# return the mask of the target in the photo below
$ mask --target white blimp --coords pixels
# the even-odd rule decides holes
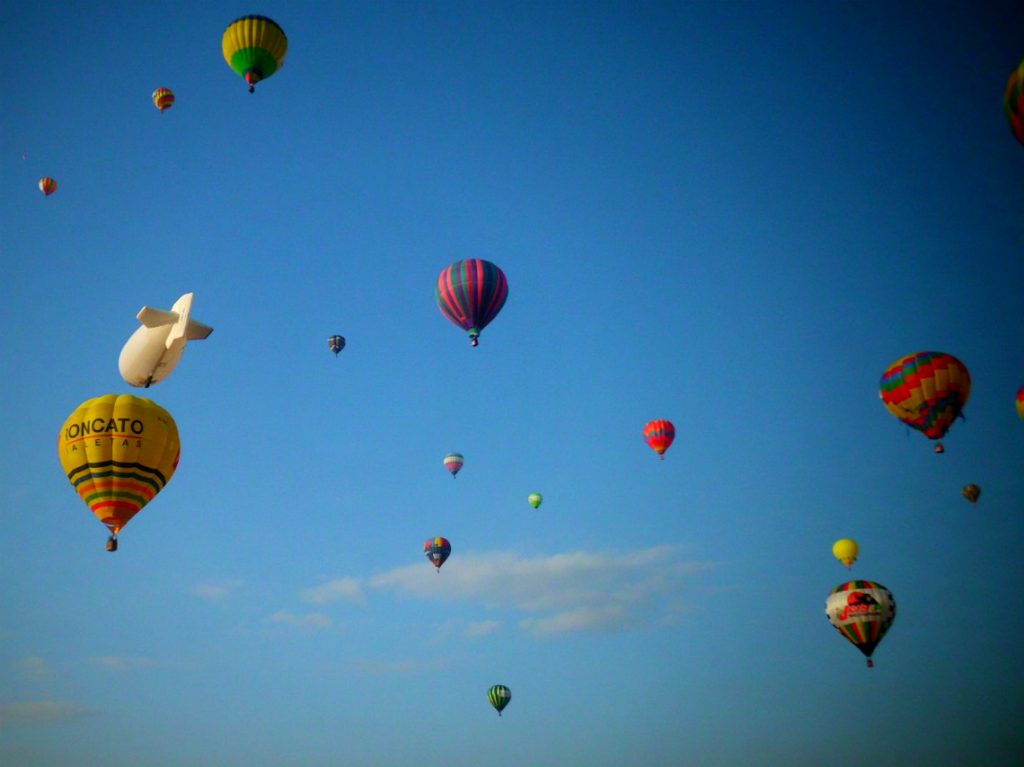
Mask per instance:
[[[205,339],[212,333],[213,328],[190,318],[194,293],[183,294],[175,303],[169,312],[144,306],[136,316],[142,326],[135,331],[121,350],[119,361],[120,373],[127,383],[136,387],[148,387],[163,380],[175,369],[181,358],[188,341]]]

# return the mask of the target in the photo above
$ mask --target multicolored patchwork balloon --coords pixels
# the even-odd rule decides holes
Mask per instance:
[[[956,418],[960,416],[970,396],[971,378],[968,370],[961,361],[951,355],[938,352],[922,352],[904,357],[889,366],[882,376],[880,388],[880,397],[888,410],[907,425],[925,434],[930,440],[941,440]],[[940,441],[935,448],[935,452],[944,452]]]
[[[445,268],[440,274],[435,291],[435,298],[442,313],[453,323],[468,332],[472,346],[477,346],[479,334],[497,315],[505,303],[508,293],[507,279],[501,269],[491,262],[480,259],[470,259],[456,262]]]
[[[452,475],[454,479],[456,476],[464,464],[464,458],[462,454],[455,452],[453,452],[446,455],[443,460],[444,466]]]
[[[488,691],[488,699],[491,704],[497,711],[500,717],[503,710],[511,700],[511,693],[509,688],[503,685],[494,685]]]
[[[333,335],[328,338],[328,347],[336,356],[345,348],[346,344],[345,337],[338,335]]]
[[[644,427],[644,437],[648,444],[660,457],[663,461],[665,451],[670,447],[675,437],[675,429],[673,424],[667,420],[660,419],[651,421]]]
[[[1004,109],[1013,134],[1020,143],[1024,144],[1024,59],[1010,75],[1004,95]]]
[[[38,183],[40,191],[46,196],[53,194],[57,188],[57,183],[52,177],[43,177]]]
[[[448,540],[442,537],[435,537],[426,540],[424,547],[424,552],[427,557],[437,569],[437,573],[451,553],[451,546]]]
[[[1017,392],[1015,402],[1017,412],[1020,419],[1024,421],[1024,385]]]
[[[855,580],[840,584],[831,592],[826,602],[826,615],[834,627],[867,657],[867,667],[873,667],[872,653],[892,625],[896,612],[896,605],[892,593],[879,583],[866,580]]]
[[[175,99],[174,93],[170,89],[164,88],[157,88],[152,95],[152,99],[155,105],[161,113],[173,106]]]
[[[222,38],[222,51],[226,61],[232,69],[249,83],[249,92],[254,93],[256,83],[271,76],[282,67],[287,54],[288,40],[282,28],[275,22],[267,17],[256,15],[251,15],[238,18],[228,26]]]
[[[85,401],[65,421],[58,438],[58,451],[62,465],[70,482],[95,515],[111,532],[108,550],[116,550],[116,536],[130,520],[164,488],[176,471],[180,454],[179,434],[175,421],[165,409],[148,399],[127,395],[110,394]]]

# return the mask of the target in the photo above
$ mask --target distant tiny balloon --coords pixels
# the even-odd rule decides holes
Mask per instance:
[[[657,419],[649,422],[644,429],[644,437],[650,447],[658,454],[661,459],[664,459],[664,454],[674,441],[675,433],[674,425],[670,421],[662,419]]]
[[[963,497],[973,504],[975,504],[980,497],[981,493],[981,489],[979,485],[971,483],[963,487],[961,492],[962,492]]]
[[[428,538],[424,545],[424,553],[438,571],[450,555],[451,551],[451,546],[448,540],[442,537]]]
[[[333,335],[328,338],[328,347],[336,356],[345,348],[346,344],[345,337],[338,335]]]
[[[161,113],[173,106],[175,99],[175,95],[170,89],[164,88],[157,88],[152,95],[152,99],[155,105]]]
[[[461,453],[453,452],[446,455],[443,460],[444,465],[452,475],[454,479],[464,464],[464,457]]]
[[[1021,386],[1016,395],[1015,402],[1017,412],[1020,419],[1024,421],[1024,386]]]
[[[57,188],[57,183],[52,177],[43,177],[38,183],[40,191],[47,197],[54,193]]]
[[[857,559],[859,554],[859,547],[856,541],[844,538],[836,541],[833,545],[832,551],[834,556],[841,562],[849,568],[852,566]]]
[[[538,493],[533,493],[528,496],[528,501],[533,508],[537,509],[542,504],[543,500],[543,496]]]

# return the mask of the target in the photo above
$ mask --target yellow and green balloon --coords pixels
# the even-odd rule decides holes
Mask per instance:
[[[285,33],[277,23],[267,17],[256,15],[249,15],[237,19],[227,27],[222,40],[222,49],[225,60],[234,71],[245,79],[249,86],[250,93],[254,92],[256,83],[273,75],[283,64],[287,54],[288,42]]]

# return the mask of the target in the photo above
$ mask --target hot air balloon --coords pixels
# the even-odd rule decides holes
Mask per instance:
[[[452,322],[468,332],[472,346],[477,346],[479,333],[497,316],[507,299],[508,287],[506,278],[501,269],[492,263],[481,259],[469,259],[454,263],[441,271],[435,291],[436,301],[442,313]]]
[[[511,697],[511,693],[509,688],[503,685],[494,685],[488,691],[488,699],[491,704],[497,711],[500,717],[502,711],[509,704]]]
[[[979,485],[971,483],[966,485],[962,488],[962,494],[967,500],[973,504],[975,504],[979,498],[981,493],[981,489]]]
[[[1021,420],[1024,420],[1024,386],[1022,386],[1017,392],[1015,400],[1016,408],[1018,415]]]
[[[537,509],[543,501],[543,496],[538,493],[531,493],[528,498],[528,501],[533,508]]]
[[[328,338],[328,348],[337,356],[345,347],[346,343],[345,338],[339,335],[333,335]]]
[[[937,352],[922,352],[899,359],[886,370],[881,379],[880,396],[887,409],[895,416],[909,426],[924,433],[931,440],[941,440],[968,401],[971,389],[971,380],[969,372],[962,362],[951,355]],[[940,453],[945,450],[939,441],[934,450]]]
[[[858,557],[859,551],[859,547],[856,541],[844,538],[836,541],[833,545],[832,550],[834,556],[850,569]]]
[[[872,653],[893,623],[897,611],[893,594],[885,587],[875,582],[864,580],[855,580],[840,584],[831,592],[826,602],[826,614],[832,625],[867,657],[867,667],[873,667]]]
[[[72,485],[92,511],[111,531],[106,550],[116,552],[118,532],[170,481],[178,465],[180,444],[177,426],[169,413],[151,400],[130,395],[110,394],[85,401],[66,419],[59,436],[58,447],[61,463]]]
[[[283,64],[286,57],[288,45],[287,37],[279,25],[267,17],[256,15],[249,15],[237,19],[227,27],[222,40],[222,47],[224,58],[234,71],[244,78],[249,85],[249,92],[254,93],[256,83],[273,75]]]
[[[445,468],[452,474],[453,478],[456,478],[456,476],[464,464],[464,457],[461,453],[453,452],[446,455],[443,460]]]
[[[1004,95],[1004,110],[1008,119],[1013,135],[1024,145],[1024,60],[1010,75]]]
[[[152,95],[152,99],[155,105],[161,113],[173,106],[175,99],[174,93],[170,89],[164,88],[157,88]]]
[[[54,193],[57,188],[57,183],[52,177],[43,177],[38,183],[40,191],[47,197]]]
[[[424,545],[424,552],[427,557],[437,569],[438,574],[440,569],[451,553],[451,546],[448,540],[442,537],[434,537],[427,540]]]
[[[675,434],[675,429],[673,425],[669,420],[651,420],[644,428],[644,437],[649,445],[660,457],[663,461],[665,451],[669,448],[674,440]]]

